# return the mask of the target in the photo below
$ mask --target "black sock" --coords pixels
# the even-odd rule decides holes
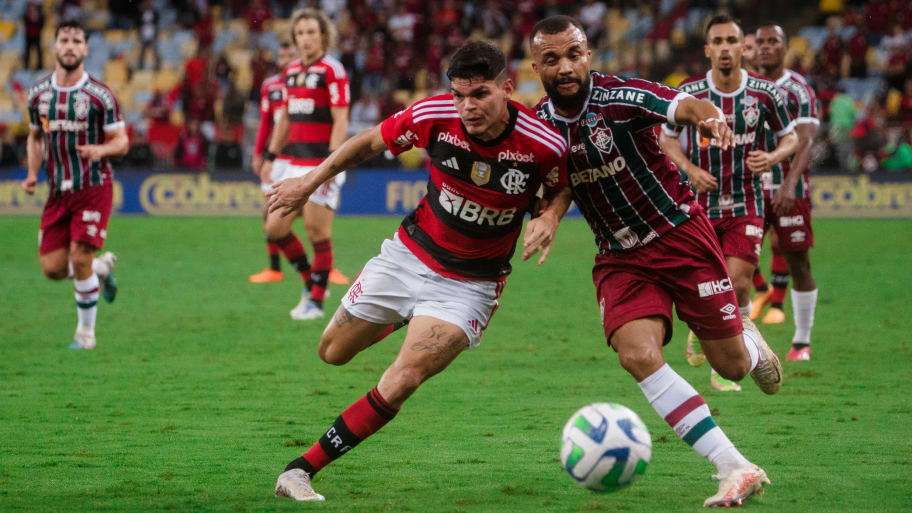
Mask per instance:
[[[316,471],[306,459],[301,456],[292,461],[286,466],[285,470],[286,472],[295,468],[301,469],[308,473],[311,478],[316,474]]]
[[[281,271],[280,262],[280,255],[278,254],[272,254],[274,255],[269,255],[270,259],[270,269],[274,271]]]
[[[795,350],[800,350],[810,346],[810,344],[808,343],[797,343],[793,342],[792,345]]]

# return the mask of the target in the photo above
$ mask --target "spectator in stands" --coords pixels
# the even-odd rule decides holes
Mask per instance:
[[[82,0],[62,0],[58,6],[58,16],[60,21],[78,21],[82,23],[85,17],[82,7]]]
[[[248,47],[255,48],[265,46],[264,33],[265,25],[267,21],[273,18],[272,12],[268,4],[263,0],[253,0],[249,7],[244,12],[244,17],[247,21],[248,25]]]
[[[200,122],[195,119],[189,119],[186,125],[186,130],[181,135],[177,145],[175,156],[175,166],[183,169],[204,171],[206,168],[206,164],[208,152],[208,144],[200,129]]]
[[[24,15],[25,37],[24,68],[29,69],[30,56],[34,50],[37,58],[36,67],[33,69],[39,70],[43,69],[43,60],[41,42],[41,33],[45,22],[45,18],[41,1],[39,0],[29,0]]]
[[[888,31],[891,23],[891,8],[889,4],[886,0],[871,0],[866,3],[863,16],[866,21],[866,25],[868,32],[868,43],[872,46],[878,46],[884,36],[888,35]]]
[[[140,10],[138,23],[139,27],[140,50],[138,66],[139,69],[145,69],[145,58],[147,51],[151,49],[154,63],[154,70],[159,71],[161,67],[161,57],[157,45],[159,16],[156,10],[152,8],[151,0],[144,0]]]
[[[891,35],[882,39],[880,48],[886,57],[884,65],[883,74],[889,88],[902,92],[909,61],[909,57],[907,52],[910,50],[909,42],[912,37],[906,35],[901,27],[898,23],[893,25],[893,29]]]
[[[8,130],[6,125],[0,125],[0,167],[16,167],[21,165],[20,159],[16,152],[15,148],[11,143]]]
[[[152,168],[154,165],[154,159],[151,147],[145,133],[137,131],[130,137],[130,147],[128,153],[123,159],[121,166],[139,168]]]
[[[580,7],[578,18],[584,28],[590,47],[597,48],[605,29],[605,18],[607,10],[605,5],[602,1],[590,0],[586,0],[585,4]]]
[[[379,93],[382,87],[386,70],[386,65],[385,36],[379,32],[374,32],[372,36],[371,42],[365,57],[363,90]]]
[[[380,103],[377,98],[377,95],[372,91],[365,91],[357,101],[352,105],[348,130],[350,136],[377,125],[381,119],[380,114]]]
[[[210,48],[214,40],[214,30],[213,22],[210,11],[207,6],[203,6],[198,12],[198,16],[193,26],[193,30],[195,34],[198,46],[198,48]]]
[[[397,10],[394,15],[390,17],[387,26],[393,40],[399,43],[404,43],[411,44],[415,39],[415,29],[418,22],[418,17],[409,11],[405,2],[399,1]]]
[[[254,102],[259,102],[260,98],[260,88],[265,78],[274,73],[274,64],[272,60],[264,49],[258,48],[255,52],[250,62],[251,78],[250,100]],[[277,70],[279,73],[283,70]]]
[[[848,167],[852,149],[850,142],[850,135],[854,125],[856,113],[853,101],[842,86],[837,86],[835,95],[829,105],[829,138],[840,166]]]
[[[849,76],[856,78],[863,78],[867,77],[867,63],[866,59],[869,46],[867,29],[863,23],[856,24],[856,33],[849,39],[848,46],[848,52],[850,60]]]
[[[908,138],[909,133],[906,131],[903,136],[895,144],[888,146],[886,151],[887,155],[885,159],[881,162],[881,167],[888,171],[905,171],[912,170],[912,147],[909,143]]]
[[[844,48],[843,42],[836,29],[835,25],[831,24],[828,29],[828,35],[822,46],[819,56],[823,73],[832,76],[839,76],[839,72],[841,64]]]
[[[868,104],[865,114],[855,125],[852,130],[851,135],[855,145],[855,152],[857,160],[862,171],[871,172],[879,168],[880,161],[886,156],[885,149],[886,144],[885,121],[885,114],[883,108],[883,98],[877,98]]]
[[[135,23],[138,19],[139,13],[136,3],[133,1],[109,1],[108,5],[109,21],[108,28],[112,29],[129,30],[134,28]]]
[[[899,119],[910,127],[912,127],[912,77],[910,77],[905,79],[903,90],[903,94],[899,106]]]
[[[484,36],[489,39],[499,39],[502,35],[510,26],[510,20],[504,13],[501,5],[495,0],[485,0],[483,6],[478,9],[473,27],[481,27],[483,31]]]
[[[226,91],[229,85],[233,80],[233,71],[226,55],[223,51],[213,64],[212,70],[220,91]]]

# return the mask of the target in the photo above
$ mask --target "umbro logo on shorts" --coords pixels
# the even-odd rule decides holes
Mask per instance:
[[[729,320],[735,318],[734,312],[738,309],[736,306],[730,303],[728,303],[719,310],[724,313],[723,320]]]

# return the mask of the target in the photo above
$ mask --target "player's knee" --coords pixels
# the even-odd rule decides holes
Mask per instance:
[[[318,355],[323,362],[332,365],[340,366],[349,362],[354,356],[340,349],[340,344],[336,344],[333,337],[328,335],[324,334],[318,348]]]
[[[395,366],[391,371],[391,381],[393,392],[391,395],[395,398],[404,398],[409,396],[416,390],[417,390],[426,378],[425,372],[420,368],[413,366]],[[389,401],[394,399],[387,398]]]
[[[656,348],[651,345],[639,346],[634,350],[626,350],[622,349],[618,353],[619,362],[624,369],[636,378],[648,376],[662,365],[664,361],[660,349]]]
[[[743,357],[732,356],[720,362],[713,363],[714,370],[723,378],[735,381],[739,381],[745,378],[748,374],[750,370],[750,359],[745,350]]]
[[[67,278],[69,274],[67,267],[59,268],[49,268],[43,267],[42,270],[45,276],[49,279],[57,281],[62,280]]]
[[[753,275],[752,273],[748,276],[738,276],[732,277],[732,284],[737,297],[738,297],[740,303],[742,298],[749,297],[752,286],[752,279]]]

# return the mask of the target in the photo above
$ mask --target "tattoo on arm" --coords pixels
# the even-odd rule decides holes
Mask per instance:
[[[350,313],[343,307],[340,306],[337,310],[333,317],[333,321],[337,327],[343,327],[347,324],[351,323],[354,318],[354,316]]]

